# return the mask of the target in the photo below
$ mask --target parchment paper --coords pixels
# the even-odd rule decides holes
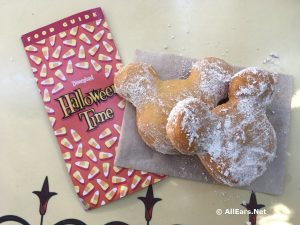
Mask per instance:
[[[206,183],[216,183],[205,170],[200,161],[196,156],[171,155],[165,155],[154,151],[147,147],[137,132],[135,108],[128,102],[127,103],[123,120],[122,129],[117,154],[115,160],[115,165],[122,167],[135,169],[187,179],[194,180]],[[288,75],[280,75],[278,79],[272,104],[267,111],[267,115],[275,130],[277,135],[277,155],[274,161],[268,165],[267,171],[260,177],[253,182],[250,187],[246,187],[258,192],[266,193],[276,195],[282,194],[283,188],[285,169],[285,162],[288,145],[288,135],[290,119],[290,108],[293,86],[293,77]],[[152,65],[162,79],[174,79],[180,77],[185,77],[188,73],[193,63],[197,59],[193,59],[171,54],[161,54],[145,52],[138,50],[136,52],[136,62],[144,62]],[[236,67],[236,71],[240,71],[241,67]]]

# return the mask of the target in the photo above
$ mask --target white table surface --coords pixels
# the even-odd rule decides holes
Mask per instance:
[[[139,0],[104,0],[100,1],[48,0],[0,0],[0,155],[0,216],[14,214],[23,217],[32,224],[39,224],[38,199],[31,192],[40,189],[45,176],[49,178],[50,190],[59,193],[49,201],[47,214],[44,219],[44,224],[52,224],[66,218],[77,218],[91,225],[101,225],[111,221],[118,220],[134,225],[146,224],[144,217],[144,207],[137,197],[145,195],[145,190],[103,207],[87,212],[82,209],[65,168],[63,160],[45,112],[27,59],[20,38],[22,34],[78,12],[95,7],[102,7],[125,65],[133,60],[135,48],[152,51],[175,53],[197,58],[208,56],[221,57],[233,65],[248,66],[258,66],[274,71],[293,75],[295,80],[285,181],[283,196],[273,196],[257,193],[258,202],[266,205],[267,215],[258,216],[258,224],[265,225],[299,225],[300,193],[299,163],[300,157],[299,149],[300,105],[300,1],[296,0],[275,1],[267,0],[166,0],[162,1],[156,0],[143,1]],[[242,209],[241,202],[249,200],[249,191],[241,190],[171,178],[154,185],[155,196],[164,199],[155,206],[151,225],[176,224],[189,225],[214,224],[246,224],[247,215],[216,215],[216,209],[237,208]],[[274,63],[262,64],[272,51],[280,56]]]

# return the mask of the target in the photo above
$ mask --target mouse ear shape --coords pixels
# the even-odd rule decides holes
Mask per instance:
[[[229,99],[244,100],[249,100],[249,104],[252,100],[254,103],[260,103],[263,107],[271,103],[273,94],[275,88],[276,78],[274,74],[270,72],[255,68],[251,67],[240,71],[234,75],[229,85]]]
[[[167,136],[171,142],[174,147],[180,152],[187,155],[194,154],[199,154],[201,149],[201,143],[211,136],[210,133],[214,130],[217,125],[218,121],[217,117],[212,113],[207,105],[200,100],[193,98],[188,98],[177,103],[170,113],[168,119],[166,127]]]
[[[125,66],[118,71],[115,76],[114,81],[115,88],[117,93],[124,98],[133,104],[135,107],[146,102],[155,100],[156,84],[159,80],[157,74],[154,70],[151,65],[140,63],[132,63]]]
[[[228,85],[234,73],[233,67],[223,60],[218,58],[212,57],[208,57],[210,58],[205,58],[194,63],[191,72],[191,77],[197,77],[197,82],[198,88],[201,93],[202,99],[205,103],[210,105],[211,107],[215,107],[221,100],[226,98],[228,93]]]

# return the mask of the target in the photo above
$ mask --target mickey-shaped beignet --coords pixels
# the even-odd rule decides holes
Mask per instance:
[[[249,184],[264,173],[268,163],[274,159],[277,145],[276,134],[266,115],[266,106],[270,104],[272,100],[272,95],[274,90],[275,78],[273,74],[265,71],[254,68],[247,68],[234,75],[229,85],[229,100],[225,103],[211,109],[198,99],[192,98],[188,98],[178,103],[172,110],[168,118],[167,131],[167,136],[176,149],[183,149],[183,151],[197,152],[202,163],[213,178],[219,182],[231,186],[245,186]]]
[[[166,127],[168,115],[177,102],[189,97],[193,97],[206,103],[210,109],[214,107],[223,99],[226,98],[228,90],[228,84],[233,74],[233,68],[223,60],[216,58],[206,58],[195,63],[191,70],[190,75],[187,79],[165,80],[161,80],[150,65],[139,63],[130,64],[122,68],[115,76],[114,83],[117,93],[130,102],[136,107],[137,123],[138,131],[144,142],[153,149],[165,154],[179,154],[177,153],[194,154],[190,151],[186,152],[180,149],[175,150],[166,135]]]

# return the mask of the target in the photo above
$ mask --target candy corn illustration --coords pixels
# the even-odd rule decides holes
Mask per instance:
[[[113,126],[118,133],[120,134],[121,130],[121,128],[118,124],[114,124]]]
[[[75,165],[81,168],[87,169],[89,166],[89,162],[87,161],[79,161],[75,162]]]
[[[32,72],[35,73],[38,71],[36,68],[32,67]]]
[[[111,130],[108,128],[104,129],[101,133],[100,132],[99,139],[102,139],[106,137],[111,134]]]
[[[132,185],[131,183],[131,188],[132,190],[135,189],[141,180],[141,177],[137,175],[136,174],[133,178]]]
[[[144,175],[148,173],[149,172],[144,171],[140,171],[141,174]]]
[[[50,102],[50,96],[49,92],[47,88],[44,89],[43,100],[45,102]]]
[[[83,33],[81,33],[79,37],[80,40],[88,44],[91,44],[91,42],[87,36]]]
[[[89,67],[89,62],[78,62],[80,63],[76,63],[75,65],[77,68],[84,69],[88,69]]]
[[[62,65],[62,62],[56,61],[58,62],[49,62],[49,68],[52,69],[56,68]]]
[[[52,54],[52,57],[58,59],[60,55],[61,51],[61,46],[59,45],[54,51]]]
[[[103,23],[103,27],[107,28],[108,30],[108,25],[106,21]]]
[[[112,60],[111,57],[107,56],[103,54],[99,54],[98,56],[98,60],[103,61],[111,61]]]
[[[89,145],[90,145],[95,148],[99,150],[100,149],[100,145],[98,144],[94,138],[90,138],[89,142],[88,140]]]
[[[67,64],[66,73],[70,74],[73,73],[73,67],[72,62],[70,59]]]
[[[42,59],[41,58],[34,55],[30,55],[30,59],[36,64],[39,65],[42,61]]]
[[[112,179],[112,183],[121,183],[127,180],[123,177],[115,176],[113,176]]]
[[[104,33],[104,30],[102,30],[100,31],[93,36],[93,37],[96,41],[100,41],[100,40],[102,37]]]
[[[66,165],[68,173],[70,173],[72,165],[69,163],[64,164]]]
[[[101,23],[102,19],[98,19],[100,20],[96,20],[96,24],[98,27]]]
[[[53,47],[55,44],[56,36],[54,35],[49,37],[50,45]]]
[[[118,51],[116,51],[115,59],[120,60],[121,60],[121,58]]]
[[[102,42],[104,47],[105,47],[106,51],[110,53],[111,52],[113,51],[113,48],[108,42],[104,41]]]
[[[122,169],[122,168],[115,166],[113,166],[113,170],[117,173],[119,173]]]
[[[94,26],[86,24],[83,24],[80,26],[91,33],[93,33],[95,28]]]
[[[42,52],[43,54],[45,59],[48,60],[49,58],[49,48],[48,47],[44,47],[42,48]]]
[[[114,157],[113,156],[113,154],[111,153],[104,152],[100,152],[99,155],[99,159],[106,159]]]
[[[46,111],[49,115],[50,114],[54,113],[54,110],[51,108],[47,106],[45,106]],[[48,95],[49,93],[47,89]],[[46,89],[45,88],[45,90],[46,90]]]
[[[71,157],[70,152],[65,152],[63,155],[64,160],[69,160]]]
[[[45,44],[46,43],[45,39],[43,39],[41,40],[35,43],[40,44]]]
[[[117,139],[117,137],[113,137],[108,140],[106,142],[105,140],[105,144],[107,148],[111,148],[116,141]]]
[[[101,202],[101,206],[105,205],[106,203],[103,199]]]
[[[50,121],[52,128],[54,125],[56,120],[55,117],[49,117],[49,121]]]
[[[103,173],[105,177],[108,177],[109,173],[110,164],[108,163],[103,163],[102,165],[103,169]]]
[[[154,183],[156,183],[162,180],[158,178],[155,178],[154,181]]]
[[[101,171],[97,168],[99,167],[94,166],[91,170],[88,175],[88,179],[91,179]]]
[[[121,186],[120,189],[120,198],[125,197],[128,191],[128,187],[126,186]]]
[[[94,185],[92,183],[88,183],[84,189],[83,192],[83,196],[86,196],[88,194],[94,189]]]
[[[66,134],[67,132],[65,127],[62,127],[60,128],[56,130],[55,130],[54,134],[57,136]]]
[[[112,35],[109,31],[107,34],[107,39],[112,40]]]
[[[71,131],[71,134],[75,142],[77,142],[81,140],[81,136],[73,129],[69,130]]]
[[[76,46],[76,39],[67,39],[69,40],[64,40],[63,43],[64,45],[69,46],[74,46],[72,47]]]
[[[25,50],[29,52],[37,52],[38,50],[35,46],[29,45],[25,47]]]
[[[71,144],[67,138],[63,138],[61,141],[61,144],[67,148],[71,150],[73,149],[73,145]]]
[[[54,75],[60,79],[60,80],[65,81],[66,81],[66,77],[64,75],[61,70],[57,70],[54,74],[56,74]]]
[[[70,30],[70,34],[73,36],[76,36],[77,35],[78,27],[77,25],[76,27],[74,27]]]
[[[117,188],[115,187],[113,188],[108,192],[105,194],[105,197],[109,200],[111,200],[115,195],[117,191]]]
[[[127,173],[129,177],[134,173],[134,170],[130,169],[129,168]]]
[[[108,183],[100,179],[98,179],[96,180],[100,187],[105,191],[108,189],[109,185]]]
[[[79,198],[80,201],[82,205],[85,210],[89,210],[91,208],[88,202],[87,202],[81,198]]]
[[[93,162],[97,162],[97,158],[94,153],[93,150],[91,150],[91,149],[87,151],[86,154]]]
[[[144,181],[141,186],[144,188],[148,186],[149,186],[149,185],[151,181],[151,176],[147,176],[147,177]]]
[[[43,64],[40,72],[40,77],[46,77],[47,75],[47,71],[46,64]]]
[[[58,92],[64,88],[63,84],[61,83],[57,83],[53,89],[52,90],[52,94],[54,94]]]
[[[93,66],[95,70],[96,72],[97,70],[97,72],[101,70],[101,67],[95,60],[91,59],[91,63]]]
[[[53,85],[54,83],[54,79],[53,78],[49,78],[47,79],[46,79],[42,81],[41,80],[41,84],[45,86],[48,85]]]
[[[98,44],[96,44],[96,45],[89,49],[88,52],[91,56],[94,56],[98,50],[100,45]]]
[[[66,37],[67,33],[66,35],[66,32],[60,32],[59,35],[60,38],[62,38]]]
[[[124,65],[121,63],[117,63],[116,66],[117,70],[120,70]]]
[[[95,205],[98,203],[99,197],[99,191],[97,191],[99,190],[95,191],[90,201],[90,203],[91,203]]]
[[[110,75],[112,68],[112,66],[110,65],[105,65],[105,76],[107,79]]]
[[[74,185],[75,192],[78,194],[80,191],[80,187],[76,185],[75,187]]]
[[[74,50],[73,49],[69,49],[62,57],[64,59],[70,58],[71,57],[75,55],[76,54]]]
[[[83,153],[82,147],[82,143],[80,143],[77,148],[76,153],[75,151],[75,155],[77,158],[81,158]]]
[[[84,180],[80,172],[78,171],[76,171],[73,173],[73,177],[78,181],[83,184],[84,182]]]
[[[126,108],[125,107],[126,102],[125,101],[123,98],[118,104],[118,107],[122,109]]]
[[[83,46],[81,45],[79,48],[78,58],[83,59],[85,58],[85,51]]]

